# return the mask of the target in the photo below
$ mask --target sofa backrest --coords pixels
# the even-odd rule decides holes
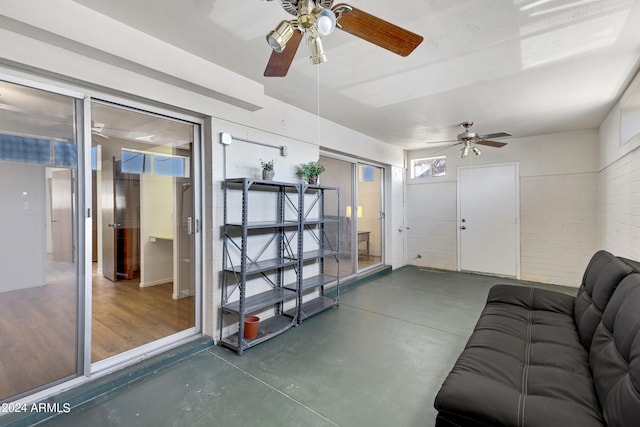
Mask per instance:
[[[619,257],[622,261],[630,265],[634,270],[634,272],[639,273],[640,273],[640,262],[632,260],[627,258]]]
[[[589,354],[594,383],[607,427],[638,426],[640,421],[640,274],[631,274],[624,279],[617,288],[605,310],[603,317],[595,332]]]
[[[595,331],[600,322],[605,309],[618,284],[628,275],[635,270],[627,263],[606,251],[602,250],[595,253],[586,268],[581,287],[579,288],[574,305],[574,318],[582,343],[588,351]]]

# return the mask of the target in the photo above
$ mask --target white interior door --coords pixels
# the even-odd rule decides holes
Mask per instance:
[[[519,170],[517,162],[505,164],[488,165],[458,168],[458,262],[460,270],[515,277],[519,277],[519,261],[520,257],[519,244]]]

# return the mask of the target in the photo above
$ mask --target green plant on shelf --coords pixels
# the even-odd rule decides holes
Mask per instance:
[[[319,175],[325,171],[325,166],[317,161],[310,161],[312,162],[303,163],[299,166],[298,175],[304,178],[308,183],[313,184],[317,184]]]
[[[260,162],[262,169],[268,171],[274,171],[274,160],[271,160],[266,162],[261,159]]]

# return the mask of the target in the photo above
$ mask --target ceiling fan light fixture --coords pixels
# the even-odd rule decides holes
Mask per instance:
[[[469,150],[470,148],[468,144],[465,144],[460,150],[460,158],[465,158],[469,154]]]
[[[287,21],[282,21],[277,27],[266,36],[267,41],[270,46],[275,52],[280,53],[285,49],[286,45],[293,35],[295,30],[291,22]]]
[[[310,60],[312,64],[317,65],[326,62],[327,58],[325,54],[321,38],[319,34],[311,33],[308,38],[307,42],[309,47],[310,53]]]
[[[476,146],[475,146],[472,148],[472,152],[477,156],[481,154],[481,150]]]
[[[316,18],[316,24],[317,30],[319,34],[325,36],[331,34],[336,27],[336,17],[334,13],[329,10],[325,9],[321,7],[316,7],[313,12],[313,14]]]

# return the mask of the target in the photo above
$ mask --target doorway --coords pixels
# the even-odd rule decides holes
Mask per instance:
[[[342,278],[382,265],[384,261],[384,207],[383,186],[384,168],[370,164],[362,163],[355,160],[334,155],[322,155],[319,160],[326,168],[326,172],[322,176],[322,184],[340,188],[340,212],[339,216],[340,240],[340,274]]]
[[[458,270],[520,278],[519,208],[519,166],[517,163],[458,167]]]
[[[383,168],[369,164],[358,163],[357,204],[352,213],[357,219],[356,239],[357,245],[358,272],[383,264],[383,222],[384,218],[383,199]]]
[[[201,206],[200,188],[200,125],[185,119],[170,118],[169,110],[162,115],[90,99],[85,93],[16,78],[17,82],[0,80],[3,107],[0,111],[0,230],[5,243],[0,249],[0,332],[0,366],[11,366],[0,373],[0,402],[10,402],[80,377],[127,362],[194,336],[200,332],[199,302],[200,298],[201,244],[198,237]]]
[[[95,152],[96,182],[93,197],[97,202],[94,227],[97,231],[98,249],[97,261],[93,263],[92,286],[92,312],[91,361],[95,363],[195,327],[196,315],[194,236],[197,226],[193,185],[194,143],[199,133],[198,125],[94,100],[91,105],[92,123],[92,148]]]

